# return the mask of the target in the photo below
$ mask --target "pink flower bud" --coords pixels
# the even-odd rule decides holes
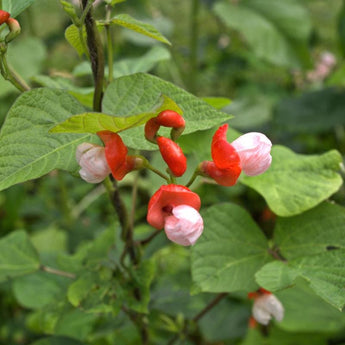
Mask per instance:
[[[187,205],[180,205],[173,208],[172,211],[172,215],[167,217],[165,221],[164,229],[167,236],[170,240],[178,244],[185,246],[193,245],[202,233],[203,229],[203,220],[198,211],[192,207]]]
[[[254,319],[259,323],[264,325],[268,325],[269,321],[274,318],[279,322],[283,320],[284,314],[284,308],[282,304],[277,297],[270,293],[264,293],[256,297],[253,305],[252,312]]]
[[[105,156],[104,147],[89,143],[82,143],[77,147],[76,156],[77,161],[81,168],[79,172],[81,178],[90,183],[97,183],[101,182],[109,175],[111,171],[107,163]]]
[[[267,170],[271,164],[272,158],[270,154],[271,149],[272,145],[271,141],[262,133],[251,132],[243,135],[231,143],[231,144],[236,150],[240,158],[241,165],[242,169],[246,175],[251,176],[259,175]]]

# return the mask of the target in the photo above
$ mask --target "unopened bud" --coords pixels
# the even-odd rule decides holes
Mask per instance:
[[[20,24],[19,23],[16,19],[12,18],[9,18],[6,23],[7,24],[10,31],[6,36],[5,38],[5,42],[8,43],[18,36],[20,34],[21,30]]]

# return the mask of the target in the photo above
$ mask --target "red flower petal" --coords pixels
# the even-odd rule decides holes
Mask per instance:
[[[212,141],[211,148],[211,152],[212,158],[214,162],[219,169],[225,169],[230,168],[234,166],[240,166],[240,158],[237,152],[233,146],[228,142],[226,137],[226,133],[228,129],[228,124],[223,124],[225,125],[220,126],[214,135]]]
[[[150,225],[157,229],[162,229],[164,226],[165,218],[171,215],[171,212],[174,207],[181,205],[187,205],[192,207],[198,211],[201,205],[200,197],[195,193],[186,187],[179,185],[169,184],[171,185],[162,185],[159,189],[151,198],[148,205],[148,209],[147,220]]]

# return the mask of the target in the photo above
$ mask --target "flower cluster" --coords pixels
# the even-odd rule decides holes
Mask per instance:
[[[268,325],[272,317],[279,322],[283,320],[284,314],[284,308],[282,304],[275,295],[268,291],[262,288],[261,288],[255,292],[248,293],[248,299],[254,299],[254,302],[252,310],[252,314],[255,321],[263,325]]]
[[[148,205],[147,222],[156,229],[164,229],[167,236],[170,240],[184,246],[193,245],[203,232],[203,220],[199,213],[201,202],[199,196],[186,187],[175,183],[175,178],[183,175],[187,168],[187,159],[181,148],[176,141],[185,129],[185,119],[179,114],[172,110],[165,110],[146,122],[144,130],[145,139],[157,145],[161,155],[168,167],[169,176],[160,173],[159,176],[166,178],[168,184],[160,187],[151,198]],[[267,170],[271,163],[272,158],[270,152],[272,144],[268,138],[260,133],[248,133],[229,143],[226,137],[228,125],[221,125],[215,133],[211,145],[211,151],[212,161],[205,161],[200,163],[195,172],[195,176],[199,175],[209,177],[219,184],[225,186],[231,186],[235,184],[242,171],[247,175],[254,176],[262,173]],[[126,174],[134,170],[145,168],[155,171],[144,157],[128,155],[128,149],[122,140],[119,134],[108,131],[97,132],[105,146],[85,143],[78,146],[76,156],[81,169],[79,172],[81,177],[89,183],[99,183],[111,173],[115,180],[122,180]],[[160,126],[171,128],[170,138],[159,135]]]

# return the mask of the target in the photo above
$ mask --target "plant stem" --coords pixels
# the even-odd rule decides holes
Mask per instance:
[[[105,25],[107,40],[108,63],[108,84],[112,83],[113,77],[113,44],[112,29],[110,24]],[[111,9],[112,9],[110,5],[106,5],[106,20],[109,21],[111,16]]]
[[[164,179],[168,182],[170,181],[170,178],[166,175],[161,172],[157,169],[152,166],[148,161],[145,161],[145,167],[158,175]]]
[[[99,33],[97,29],[96,24],[93,18],[92,12],[93,12],[92,2],[87,0],[82,0],[83,8],[84,11],[82,17],[83,19],[85,14],[85,24],[87,36],[87,43],[89,51],[94,80],[95,84],[95,88],[93,102],[93,110],[95,111],[102,112],[103,83],[104,81],[104,56],[102,44]],[[82,20],[81,26],[84,22]]]
[[[66,277],[71,279],[75,279],[76,277],[76,275],[72,273],[63,271],[56,269],[43,265],[40,266],[40,270],[41,270],[48,273],[60,276]]]
[[[139,243],[142,245],[148,244],[151,240],[153,240],[156,236],[162,232],[161,230],[157,230],[155,231],[145,239],[140,241]]]
[[[192,321],[196,323],[212,309],[224,298],[229,294],[227,293],[220,293],[203,309],[196,315],[192,318]],[[173,345],[179,338],[179,334],[176,334],[168,343],[168,345]],[[188,329],[188,324],[186,324],[184,329],[183,332],[183,333],[187,335]]]
[[[23,78],[9,65],[7,61],[6,54],[7,47],[2,45],[0,48],[0,70],[3,77],[14,85],[18,90],[22,92],[28,91],[31,89],[30,88]]]
[[[193,174],[192,176],[186,185],[186,187],[188,187],[192,185],[192,184],[199,175],[200,170],[198,169],[200,168],[196,168],[196,169]]]
[[[190,67],[189,80],[189,88],[192,93],[195,93],[196,89],[198,61],[198,51],[199,29],[199,23],[198,21],[200,5],[200,0],[192,0],[190,17],[191,15],[190,36],[190,50],[189,63]]]

